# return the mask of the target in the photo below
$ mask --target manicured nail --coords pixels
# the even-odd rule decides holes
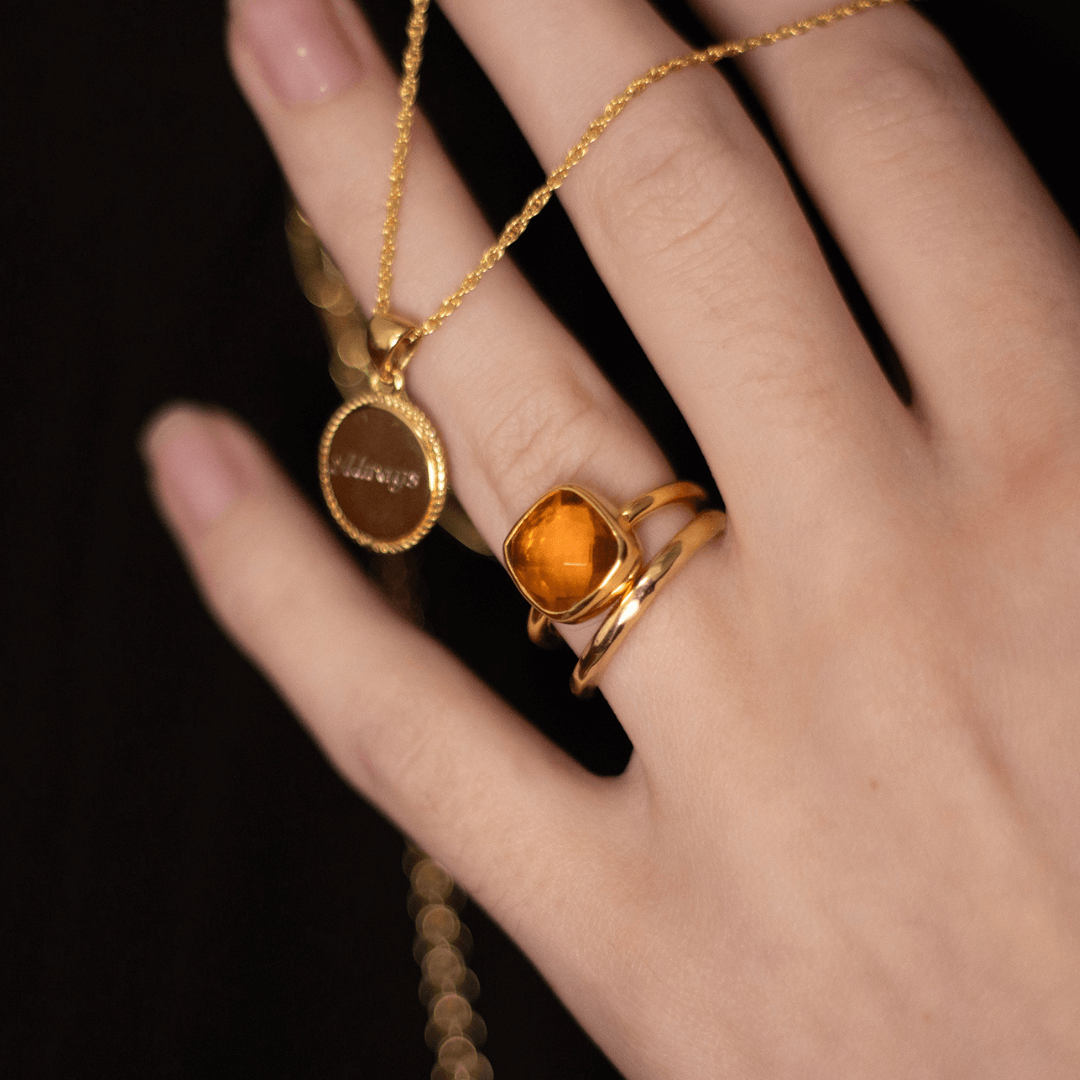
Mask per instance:
[[[188,404],[168,407],[149,422],[142,438],[142,452],[150,467],[152,482],[163,510],[170,521],[181,533],[204,528],[220,518],[242,495],[248,484],[239,462],[229,454],[220,417]]]
[[[244,0],[236,6],[235,27],[238,42],[255,56],[267,81],[283,105],[318,103],[333,97],[354,83],[361,74],[359,62],[326,0]]]

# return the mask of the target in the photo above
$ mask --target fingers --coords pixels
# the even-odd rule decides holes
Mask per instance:
[[[795,47],[766,48],[745,61],[801,176],[843,248],[900,355],[913,386],[916,405],[942,450],[1014,468],[1023,464],[1025,446],[1036,452],[1067,423],[1074,430],[1079,373],[1074,359],[1080,338],[1080,258],[1076,240],[1007,131],[947,43],[909,6],[868,13],[800,40]],[[739,35],[807,13],[801,0],[698,0],[698,7],[719,36]]]
[[[531,503],[557,483],[577,482],[620,505],[673,477],[655,444],[572,339],[534,295],[508,261],[494,269],[460,309],[435,334],[422,340],[407,372],[408,392],[430,413],[447,446],[451,483],[495,551],[514,522]],[[239,0],[233,9],[229,36],[234,67],[305,210],[358,295],[369,307],[373,298],[398,100],[397,81],[353,6],[343,3],[332,10],[319,0]],[[461,282],[491,238],[479,215],[421,118],[417,120],[409,163],[395,265],[394,306],[400,314],[421,319]],[[654,691],[661,698],[679,674],[654,665],[647,673],[633,672],[618,656],[601,683],[610,700],[621,679],[631,706],[619,715],[636,740],[635,716]],[[644,522],[640,532],[651,555],[674,532],[664,520]],[[565,627],[564,635],[577,650],[586,647],[595,626]],[[657,603],[661,609],[687,597],[690,583],[678,580]],[[636,635],[649,643],[656,635],[643,626]]]
[[[559,193],[596,265],[704,448],[729,506],[733,531],[791,529],[806,505],[865,498],[882,442],[904,440],[911,424],[874,364],[822,260],[814,238],[778,164],[719,73],[704,69],[675,75],[636,98],[601,137]],[[490,76],[546,166],[555,164],[608,99],[649,66],[688,49],[645,2],[558,0],[540,5],[527,0],[448,0],[442,6]]]
[[[620,503],[671,477],[665,462],[644,429],[507,261],[494,269],[454,316],[420,344],[407,372],[408,391],[432,417],[446,443],[453,485],[491,546],[498,550],[507,531],[528,505],[556,483],[576,480]],[[231,11],[230,46],[237,77],[265,128],[295,193],[359,297],[370,310],[374,294],[398,99],[396,77],[354,8],[345,2],[332,7],[321,0],[238,0]],[[418,120],[410,153],[391,301],[397,313],[420,322],[462,281],[492,237],[423,121]]]
[[[249,432],[225,416],[181,406],[168,411],[151,425],[144,447],[159,508],[178,539],[208,603],[237,643],[273,681],[344,776],[457,874],[499,918],[526,918],[530,902],[541,903],[538,877],[569,875],[568,895],[575,895],[596,861],[592,837],[602,835],[604,809],[613,786],[588,775],[521,720],[431,640],[395,616],[353,566]],[[510,893],[521,911],[507,911]]]

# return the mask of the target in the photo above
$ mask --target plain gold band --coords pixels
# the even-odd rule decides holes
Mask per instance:
[[[571,690],[576,696],[585,697],[593,693],[597,683],[626,634],[649,606],[664,583],[670,581],[692,555],[725,529],[727,515],[716,509],[701,512],[677,534],[653,559],[613,610],[606,616],[589,646],[579,659],[571,676]]]
[[[648,515],[666,506],[680,504],[688,505],[695,511],[701,510],[707,503],[708,497],[705,491],[697,484],[687,481],[675,481],[656,488],[630,501],[619,511],[619,516],[626,528],[631,528]]]
[[[619,512],[619,520],[625,528],[630,529],[648,515],[670,505],[687,505],[696,512],[707,504],[708,497],[704,489],[694,483],[686,481],[675,481],[651,490],[625,504]],[[528,617],[527,630],[530,641],[534,644],[546,648],[556,647],[562,639],[554,628],[552,619],[533,607]]]

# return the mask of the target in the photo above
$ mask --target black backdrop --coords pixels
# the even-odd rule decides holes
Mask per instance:
[[[336,399],[318,326],[295,286],[284,244],[282,180],[261,135],[231,82],[223,57],[219,3],[105,3],[41,0],[5,8],[2,113],[4,259],[2,269],[3,692],[0,701],[0,1075],[15,1077],[420,1077],[429,1073],[397,833],[339,781],[275,697],[207,618],[145,495],[135,436],[150,411],[174,395],[224,404],[252,423],[309,495],[316,494],[313,446]],[[523,604],[497,569],[436,532],[414,558],[428,626],[548,732],[597,770],[619,770],[630,748],[604,703],[578,704],[565,691],[570,656],[534,653],[522,633]],[[929,0],[924,9],[951,33],[1075,221],[1079,206],[1069,157],[1076,126],[1079,8],[1065,0]],[[469,911],[496,1075],[598,1079],[614,1073],[498,929],[472,907]],[[560,210],[548,210],[516,250],[522,266],[660,434],[682,475],[702,476],[696,453],[587,266]],[[444,21],[434,16],[421,98],[496,225],[512,213],[539,176],[536,164]],[[371,12],[393,53],[402,42],[406,0],[379,0]],[[672,15],[693,35],[693,24],[672,4]]]

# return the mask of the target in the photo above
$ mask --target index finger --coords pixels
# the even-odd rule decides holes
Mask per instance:
[[[468,889],[503,923],[521,921],[546,904],[550,888],[572,897],[602,864],[599,838],[610,832],[618,783],[593,777],[521,719],[440,646],[389,610],[251,434],[228,416],[172,406],[152,423],[143,445],[158,506],[181,546],[206,600],[228,632],[282,694],[344,777],[458,876]],[[561,932],[557,920],[530,920],[523,944],[541,956]]]

